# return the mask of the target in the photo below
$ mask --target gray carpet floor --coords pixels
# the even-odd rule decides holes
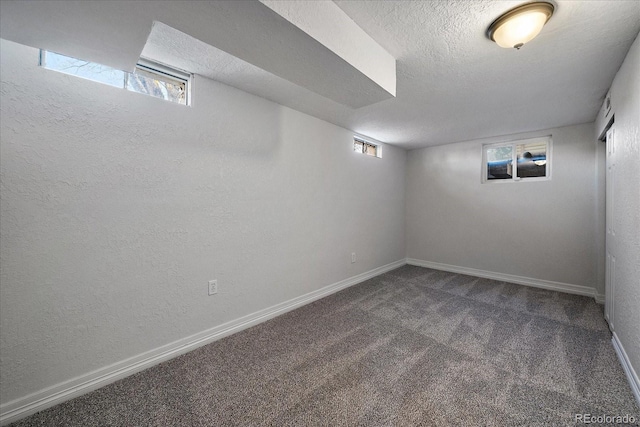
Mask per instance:
[[[602,308],[590,298],[406,265],[301,308],[19,421],[14,426],[410,426],[465,426],[574,425],[574,413],[618,415],[631,414],[640,419],[640,413],[610,341],[611,336],[603,318]]]

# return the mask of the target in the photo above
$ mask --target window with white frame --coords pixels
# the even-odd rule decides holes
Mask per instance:
[[[370,142],[358,137],[354,137],[354,151],[360,153],[375,157],[381,157],[381,147],[378,145]]]
[[[52,52],[41,50],[40,57],[40,65],[45,68],[117,87],[184,105],[190,105],[189,93],[190,75],[186,73],[166,66],[141,59],[132,73],[127,72],[93,62],[86,61]]]
[[[483,146],[483,182],[496,182],[530,180],[542,180],[550,178],[551,166],[551,136],[487,145]]]

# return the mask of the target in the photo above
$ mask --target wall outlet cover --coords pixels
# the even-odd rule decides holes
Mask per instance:
[[[217,294],[218,290],[217,284],[217,280],[210,280],[208,283],[208,294],[211,295]]]

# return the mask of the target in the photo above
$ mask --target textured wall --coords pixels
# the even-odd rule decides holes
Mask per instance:
[[[611,92],[612,106],[615,116],[615,143],[616,171],[614,195],[614,224],[617,245],[615,279],[615,308],[614,321],[615,331],[627,354],[636,373],[640,373],[640,169],[637,164],[640,157],[640,38],[637,38],[631,48],[612,85]]]
[[[0,294],[2,403],[6,402],[355,275],[404,258],[404,199],[406,151],[384,145],[381,160],[352,152],[352,132],[204,78],[195,78],[192,107],[186,107],[39,68],[37,50],[2,40],[1,75],[1,192],[0,253],[2,266]],[[207,280],[218,278],[219,295],[207,297]],[[351,252],[357,252],[358,262],[351,264]]]
[[[407,257],[416,259],[583,286],[597,287],[596,191],[595,164],[596,146],[593,135],[593,123],[496,138],[492,138],[415,150],[408,152],[407,174]],[[482,144],[521,139],[552,134],[552,180],[536,182],[481,183]]]

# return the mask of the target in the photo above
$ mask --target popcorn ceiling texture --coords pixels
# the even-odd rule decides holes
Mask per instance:
[[[2,40],[1,50],[1,178],[0,253],[1,258],[0,319],[2,325],[0,385],[3,405],[210,328],[404,258],[404,190],[406,151],[384,145],[381,159],[354,154],[352,132],[196,75],[193,90],[193,106],[187,107],[40,68],[38,64],[38,50]],[[207,297],[207,280],[218,279],[219,294]],[[358,263],[351,264],[351,253],[357,252]]]
[[[583,123],[593,121],[616,71],[640,29],[640,3],[636,1],[553,1],[557,6],[555,13],[538,37],[519,51],[499,48],[486,37],[485,33],[492,20],[523,1],[482,0],[476,1],[360,1],[336,0],[336,4],[342,9],[376,41],[397,59],[397,98],[360,109],[353,114],[351,127],[366,124],[367,133],[380,140],[392,143],[398,142],[409,149]]]
[[[406,265],[257,326],[20,421],[14,427],[45,426],[347,426],[573,426],[575,414],[635,416],[637,427],[640,414],[610,342],[610,335],[602,315],[602,308],[590,298]]]

